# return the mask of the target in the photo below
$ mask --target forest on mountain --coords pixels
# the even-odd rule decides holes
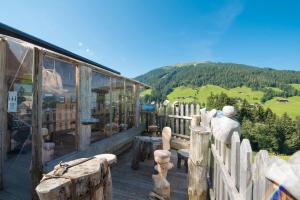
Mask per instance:
[[[220,86],[224,88],[231,88],[245,86],[252,88],[254,90],[259,90],[265,92],[261,100],[262,103],[273,98],[275,96],[283,97],[300,96],[300,91],[291,86],[290,84],[300,84],[300,71],[284,70],[277,70],[269,68],[260,68],[241,64],[227,63],[203,62],[194,62],[196,63],[191,63],[169,66],[158,68],[135,78],[137,80],[152,86],[152,93],[151,97],[154,100],[162,100],[166,99],[167,95],[172,92],[174,88],[182,86],[194,87],[198,87],[209,84]],[[282,91],[276,91],[269,89],[272,87],[278,88]]]
[[[250,105],[245,98],[242,102],[238,102],[236,98],[228,97],[225,93],[221,93],[216,95],[212,94],[207,98],[207,103],[206,107],[210,110],[214,108],[222,110],[223,106],[227,105],[231,105],[235,107],[237,111],[236,119],[241,123],[242,130],[241,133],[242,138],[246,138],[250,140],[252,147],[254,151],[258,151],[264,149],[277,154],[281,154],[290,155],[300,149],[300,116],[298,116],[294,119],[290,118],[286,113],[281,116],[276,115],[270,108],[265,109],[260,105]]]

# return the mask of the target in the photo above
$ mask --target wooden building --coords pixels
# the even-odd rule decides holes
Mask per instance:
[[[0,23],[0,131],[1,137],[0,186],[3,187],[3,166],[6,160],[14,155],[32,153],[31,170],[32,183],[34,187],[40,180],[44,166],[52,160],[88,149],[91,145],[115,134],[128,131],[140,126],[140,112],[139,94],[141,90],[148,86],[139,82],[124,77],[118,72],[35,37]]]

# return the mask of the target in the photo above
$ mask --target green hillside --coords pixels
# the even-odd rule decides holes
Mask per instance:
[[[286,111],[290,117],[295,118],[296,116],[300,116],[300,96],[293,96],[295,97],[291,97],[287,98],[288,102],[286,103],[281,103],[277,101],[278,99],[276,97],[268,101],[264,104],[264,107],[268,107],[269,108],[274,112],[279,115],[281,115],[285,113]]]
[[[225,89],[219,86],[211,85],[207,85],[205,86],[199,87],[194,89],[187,87],[178,87],[173,90],[167,97],[171,102],[175,101],[179,101],[188,103],[193,102],[197,102],[206,103],[206,100],[208,96],[212,93],[216,94],[225,93],[229,96],[239,98],[246,99],[251,103],[259,103],[262,96],[263,96],[263,92],[259,91],[254,91],[250,88],[245,86],[241,87],[238,87],[230,89]]]
[[[300,84],[290,84],[292,87],[300,91]]]
[[[201,62],[199,63],[191,63],[169,66],[158,68],[136,78],[136,80],[143,82],[153,87],[155,99],[164,100],[175,88],[182,87],[196,88],[207,85],[216,85],[228,89],[245,86],[250,88],[253,90],[259,90],[265,92],[262,101],[264,102],[271,99],[275,96],[289,97],[291,96],[300,95],[300,90],[296,90],[300,87],[300,71],[284,70],[278,70],[267,68],[260,68],[241,64],[227,63]]]
[[[167,97],[170,101],[195,102],[206,103],[207,97],[212,93],[216,94],[225,93],[230,97],[243,99],[247,99],[250,104],[254,104],[259,103],[270,108],[276,113],[280,115],[286,112],[293,117],[300,114],[299,98],[300,94],[300,72],[289,70],[278,70],[267,68],[260,68],[246,65],[230,63],[198,62],[174,65],[158,68],[135,78],[138,80],[152,86],[152,89],[144,92],[143,95],[148,96],[148,100],[164,101]],[[288,103],[277,102],[277,98],[288,99]]]

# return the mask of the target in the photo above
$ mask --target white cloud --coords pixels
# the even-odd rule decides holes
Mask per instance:
[[[79,41],[78,44],[79,47],[83,46],[83,43]]]
[[[89,53],[90,51],[89,47],[88,49],[87,47],[86,52]]]

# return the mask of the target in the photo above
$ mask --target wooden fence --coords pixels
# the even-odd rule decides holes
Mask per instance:
[[[190,135],[191,130],[190,130],[192,115],[200,115],[200,105],[198,104],[187,104],[181,103],[169,104],[165,106],[161,103],[157,103],[156,105],[157,115],[155,124],[156,123],[159,127],[161,131],[164,126],[168,126],[172,129],[172,133],[174,133],[180,135]]]
[[[252,200],[271,199],[274,194],[279,187],[267,179],[265,175],[268,163],[271,158],[266,150],[260,150],[255,156],[252,150],[249,139],[240,140],[239,133],[235,132],[234,133],[231,138],[230,145],[224,143],[217,139],[212,135],[210,142],[207,174],[210,199],[223,200]],[[171,104],[164,106],[162,103],[155,104],[157,109],[155,122],[161,129],[165,126],[171,127],[173,136],[184,136],[188,141],[191,131],[191,123],[193,115],[200,117],[200,105],[196,104],[182,104],[184,103]],[[294,199],[285,190],[281,191],[277,191],[281,199]]]
[[[254,200],[269,199],[272,192],[272,183],[266,179],[265,176],[266,167],[269,159],[268,152],[264,150],[259,151],[256,155],[253,163],[253,154],[250,143],[248,139],[244,139],[240,143],[240,138],[238,133],[235,131],[231,138],[231,147],[214,138],[210,148],[209,177],[209,183],[211,183],[210,195],[211,199],[215,199],[219,200],[224,199],[237,199]]]

